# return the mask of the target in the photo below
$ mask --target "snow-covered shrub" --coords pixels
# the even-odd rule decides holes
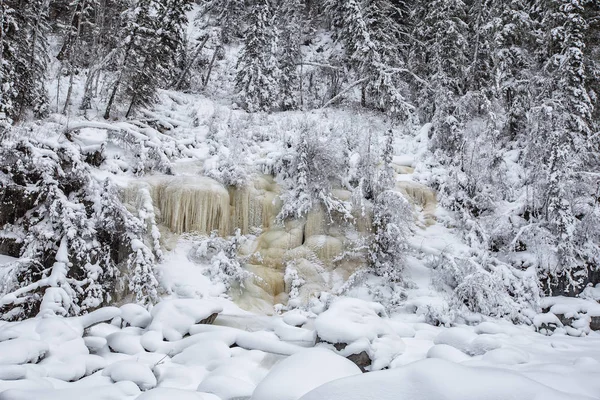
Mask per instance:
[[[226,290],[230,289],[233,283],[243,284],[246,279],[251,276],[251,273],[243,268],[245,260],[238,256],[238,249],[243,243],[245,239],[237,229],[237,233],[229,238],[218,237],[214,231],[210,236],[201,238],[192,251],[191,257],[197,262],[206,265],[205,273],[213,282],[223,284]]]
[[[295,267],[295,262],[293,261],[286,265],[284,276],[284,280],[286,289],[289,295],[288,302],[286,309],[291,309],[299,307],[303,301],[300,297],[300,288],[306,283],[305,280],[300,277],[296,268]]]
[[[410,229],[412,218],[412,209],[407,200],[398,192],[387,190],[379,194],[375,201],[373,213],[373,233],[368,254],[368,264],[373,272],[391,282],[401,282],[404,259],[407,249],[407,239]]]
[[[278,218],[280,221],[289,218],[299,218],[304,216],[314,205],[321,204],[330,217],[336,213],[347,219],[352,219],[350,211],[351,205],[347,202],[339,199],[332,195],[332,188],[341,187],[341,183],[346,170],[344,158],[344,144],[337,132],[321,132],[315,124],[303,123],[299,128],[296,141],[289,150],[291,154],[287,158],[291,161],[286,165],[287,170],[282,171],[278,177],[286,190],[282,196],[283,206]]]
[[[535,274],[525,271],[519,271],[510,266],[495,260],[477,256],[465,257],[456,257],[443,252],[440,256],[434,257],[428,262],[428,266],[433,269],[432,283],[435,288],[449,294],[451,307],[458,312],[463,311],[474,312],[497,317],[507,317],[511,319],[520,321],[527,320],[529,314],[527,310],[535,310],[539,305],[539,291]]]
[[[147,279],[154,280],[151,285],[139,289],[142,293],[155,292],[156,284],[153,274],[154,253],[142,242],[147,231],[144,222],[127,211],[109,181],[102,183],[93,178],[78,149],[70,144],[47,144],[28,139],[17,142],[4,142],[0,148],[1,181],[0,186],[1,209],[12,209],[13,212],[1,215],[0,243],[4,246],[11,243],[12,255],[23,260],[14,268],[12,284],[3,286],[0,301],[1,310],[4,319],[18,319],[34,315],[43,307],[52,312],[67,315],[76,315],[108,303],[114,295],[118,275],[128,277],[134,273],[125,266],[128,255],[136,251],[147,252],[143,261],[136,264],[145,266]]]

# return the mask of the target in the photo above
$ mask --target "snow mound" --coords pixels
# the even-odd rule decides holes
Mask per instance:
[[[295,354],[281,361],[273,367],[267,376],[256,388],[251,400],[296,400],[313,389],[325,383],[338,379],[361,374],[360,370],[355,364],[331,351],[321,348],[311,348]]]
[[[516,349],[508,348],[501,348],[490,351],[483,355],[482,360],[493,364],[508,365],[514,365],[527,363],[529,360],[529,355],[522,351]]]
[[[210,301],[205,300],[187,299],[176,299],[159,302],[152,310],[151,315],[153,319],[148,328],[149,330],[161,332],[164,339],[171,341],[180,340],[185,335],[189,333],[191,327],[196,324],[208,321],[210,317],[221,312],[223,310],[222,306]]]
[[[144,352],[144,349],[140,342],[141,342],[140,336],[131,334],[131,333],[121,331],[110,334],[106,338],[107,343],[111,350],[115,352],[132,355],[139,353]]]
[[[188,347],[172,359],[172,362],[184,365],[195,365],[202,366],[214,360],[225,359],[231,357],[231,350],[228,345],[222,341],[214,340],[207,340]]]
[[[152,320],[150,313],[146,309],[141,306],[136,304],[130,303],[131,304],[126,304],[120,307],[121,313],[121,318],[130,325],[134,327],[146,328]]]
[[[561,314],[567,317],[572,317],[579,313],[583,313],[595,317],[600,316],[600,304],[596,301],[578,298],[559,296],[554,297],[548,297],[540,299],[540,305],[544,308],[549,308],[550,312],[556,315]]]
[[[315,320],[315,327],[318,335],[321,340],[331,343],[351,343],[363,338],[365,338],[371,341],[381,335],[388,334],[395,334],[393,329],[381,316],[386,315],[383,307],[380,303],[368,302],[353,298],[341,298],[336,301],[330,306],[328,310],[320,314]]]
[[[444,360],[456,363],[460,363],[466,361],[470,359],[468,355],[457,349],[453,347],[446,344],[437,344],[430,348],[427,353],[427,358],[435,358]]]
[[[308,321],[307,317],[296,311],[292,311],[285,313],[283,316],[283,321],[287,324],[294,327],[300,327]]]
[[[0,365],[22,364],[29,363],[36,363],[45,356],[49,349],[48,344],[39,340],[23,339],[19,338],[0,342]]]
[[[468,353],[470,349],[471,342],[477,338],[477,335],[471,331],[465,328],[458,327],[454,327],[442,331],[434,340],[434,344],[445,344],[453,347],[459,350],[464,353]]]
[[[133,361],[121,361],[110,365],[103,370],[102,374],[105,376],[109,376],[114,382],[129,381],[134,383],[142,390],[147,390],[156,386],[157,381],[151,369],[146,365]]]
[[[480,400],[484,399],[503,400],[590,400],[590,398],[561,392],[529,379],[514,372],[490,368],[473,368],[438,359],[425,359],[401,368],[375,372],[341,379],[325,384],[303,396],[300,400],[397,400],[401,399],[420,400]]]
[[[155,388],[144,393],[135,399],[138,400],[220,400],[219,397],[212,394],[194,392],[172,388]]]

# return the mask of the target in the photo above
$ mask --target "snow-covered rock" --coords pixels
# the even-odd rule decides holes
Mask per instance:
[[[341,298],[336,301],[324,312],[319,315],[314,322],[318,340],[332,344],[339,353],[355,362],[358,366],[364,369],[377,370],[387,367],[393,359],[404,351],[405,346],[402,340],[392,325],[388,323],[389,319],[383,318],[385,311],[380,304],[352,298]]]
[[[434,341],[434,344],[445,344],[453,347],[465,353],[469,353],[471,342],[477,338],[477,335],[470,330],[465,328],[459,327],[455,327],[444,330],[438,334]]]
[[[131,304],[126,304],[120,307],[121,313],[121,318],[125,321],[130,325],[134,327],[146,328],[152,320],[150,313],[144,308],[139,305],[130,303]]]
[[[213,340],[207,340],[188,347],[172,358],[172,362],[184,365],[197,365],[201,366],[215,360],[225,359],[231,357],[231,349],[223,341]]]
[[[39,340],[23,339],[19,338],[0,342],[0,365],[15,364],[35,363],[42,359],[45,356],[49,349],[48,343]]]
[[[119,361],[108,366],[103,370],[102,374],[111,378],[114,382],[129,381],[133,382],[142,390],[147,390],[156,386],[157,382],[156,378],[149,366],[135,361]]]
[[[127,354],[132,355],[142,352],[144,352],[144,348],[141,344],[141,337],[137,335],[121,331],[118,331],[107,336],[106,339],[108,345],[111,350],[115,352]]]
[[[163,301],[156,305],[152,310],[151,315],[153,319],[147,329],[160,332],[165,339],[171,341],[178,340],[188,333],[193,325],[200,323],[212,323],[217,314],[223,310],[222,306],[210,301],[205,300],[187,299],[176,299]]]

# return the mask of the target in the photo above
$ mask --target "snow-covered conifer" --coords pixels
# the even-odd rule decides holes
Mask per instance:
[[[248,28],[245,33],[244,46],[240,54],[237,66],[236,87],[239,99],[243,108],[250,112],[271,110],[276,106],[279,89],[278,85],[280,74],[279,64],[277,58],[278,38],[279,34],[274,24],[274,15],[267,0],[260,0],[253,6],[248,23]]]

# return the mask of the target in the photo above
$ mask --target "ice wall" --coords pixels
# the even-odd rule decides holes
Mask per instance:
[[[247,269],[254,274],[240,287],[232,288],[231,295],[242,308],[267,314],[272,313],[274,304],[286,304],[291,287],[285,279],[286,268],[292,268],[297,277],[304,282],[294,294],[296,300],[306,304],[312,295],[322,291],[332,291],[342,286],[352,273],[364,265],[363,255],[346,256],[350,246],[371,232],[371,210],[368,202],[361,208],[354,211],[354,221],[347,221],[339,216],[328,214],[321,206],[315,206],[304,219],[286,221],[283,225],[275,224],[276,217],[281,209],[280,188],[271,176],[263,175],[256,177],[251,184],[242,188],[227,188],[216,181],[206,177],[191,175],[187,176],[153,176],[137,182],[128,189],[128,197],[135,197],[135,192],[142,187],[150,192],[155,205],[158,222],[175,234],[187,232],[198,232],[206,234],[216,230],[223,236],[230,235],[238,229],[244,234],[260,232],[254,239],[247,242],[240,250],[240,255],[248,257]],[[396,189],[408,198],[423,217],[425,227],[435,223],[436,195],[429,188],[409,180],[397,182]],[[339,189],[332,193],[341,200],[349,200],[351,195],[349,191]],[[169,244],[172,245],[172,235],[163,234],[164,239],[171,237]],[[398,173],[412,173],[408,167]]]

